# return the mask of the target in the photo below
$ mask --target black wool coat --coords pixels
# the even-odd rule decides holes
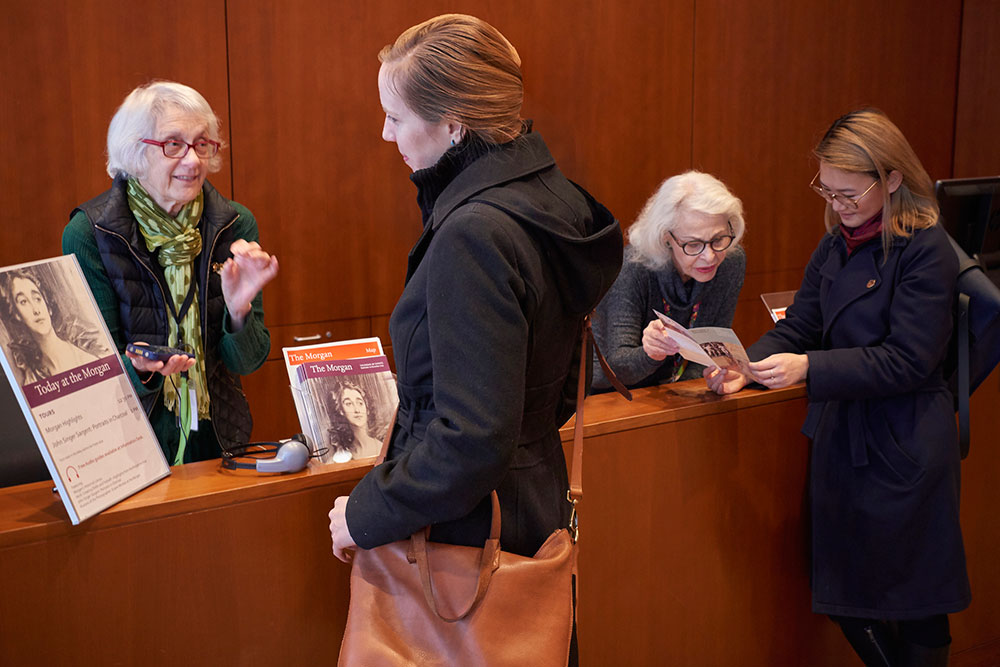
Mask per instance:
[[[971,602],[959,518],[960,461],[952,398],[941,372],[952,327],[952,301],[958,262],[943,230],[937,225],[894,242],[885,261],[880,237],[859,247],[848,258],[845,242],[838,233],[825,236],[813,254],[801,286],[785,318],[747,351],[754,361],[779,352],[806,353],[809,361],[807,384],[809,407],[803,431],[812,441],[810,472],[813,610],[820,613],[887,619],[910,619],[962,610]]]
[[[503,549],[531,556],[553,531],[566,525],[569,513],[567,472],[558,429],[574,412],[581,324],[613,282],[622,264],[621,227],[607,210],[561,175],[539,134],[530,133],[485,154],[462,169],[436,198],[422,235],[411,252],[406,286],[390,319],[390,330],[398,376],[399,414],[387,460],[364,477],[351,494],[346,512],[349,531],[360,547],[369,548],[404,538],[430,524],[434,541],[481,546],[488,534],[491,490],[497,490],[501,505]]]

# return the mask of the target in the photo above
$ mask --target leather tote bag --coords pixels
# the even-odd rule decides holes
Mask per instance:
[[[423,530],[404,540],[355,553],[350,580],[351,596],[347,623],[338,664],[343,666],[454,665],[517,665],[567,665],[573,623],[572,580],[576,550],[567,528],[554,531],[532,559],[500,550],[500,509],[496,492],[492,492],[493,516],[490,536],[483,549],[426,542]]]
[[[583,326],[577,397],[577,409],[569,498],[574,506],[571,522],[573,535],[568,527],[555,530],[532,558],[502,551],[499,541],[501,522],[499,499],[493,491],[491,533],[482,549],[478,548],[426,542],[426,530],[419,531],[410,538],[367,550],[357,549],[352,561],[350,606],[338,664],[344,667],[375,667],[404,665],[479,666],[563,666],[567,665],[573,624],[572,579],[576,563],[576,502],[582,495],[583,408],[589,359],[587,343],[592,337],[588,317]],[[627,398],[631,398],[597,350],[597,356],[614,384]],[[383,461],[388,447],[388,435],[378,461]]]

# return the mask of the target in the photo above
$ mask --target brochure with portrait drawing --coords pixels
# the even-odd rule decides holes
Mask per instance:
[[[749,368],[749,361],[744,347],[732,329],[717,327],[704,327],[687,329],[664,314],[654,310],[655,314],[664,325],[666,334],[679,345],[681,356],[689,361],[710,367],[733,368],[753,378]]]
[[[0,269],[0,362],[73,525],[78,524],[169,474],[169,467],[75,257],[70,255]]]
[[[380,340],[375,338],[327,343],[282,349],[302,432],[307,435],[314,451],[320,452],[319,459],[327,463],[340,463],[377,456],[398,402],[395,381],[383,352]]]

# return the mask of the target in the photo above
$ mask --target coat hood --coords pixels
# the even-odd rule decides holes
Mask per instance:
[[[529,133],[501,146],[479,158],[458,174],[438,198],[428,224],[434,229],[458,207],[467,203],[487,204],[503,211],[520,224],[537,239],[552,268],[556,283],[569,312],[575,315],[584,315],[593,310],[613,283],[621,267],[623,258],[623,238],[620,225],[611,212],[581,187],[565,178],[556,165],[543,140],[537,133]]]

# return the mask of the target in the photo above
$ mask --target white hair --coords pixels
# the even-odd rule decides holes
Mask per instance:
[[[132,90],[117,110],[109,125],[107,140],[107,172],[113,179],[119,174],[139,178],[145,177],[148,167],[148,150],[162,150],[158,147],[142,143],[141,139],[157,139],[154,135],[158,121],[169,108],[193,114],[206,123],[208,138],[222,144],[219,134],[220,121],[204,97],[191,87],[171,81],[151,81]],[[214,172],[221,170],[221,153],[207,161],[208,172]]]
[[[689,213],[699,213],[705,215],[724,215],[732,226],[734,238],[731,248],[737,248],[745,232],[742,202],[729,191],[725,184],[712,175],[692,170],[666,179],[647,202],[636,220],[628,230],[629,250],[628,260],[640,263],[653,270],[659,270],[672,263],[668,242],[668,233],[675,229],[685,215]]]

